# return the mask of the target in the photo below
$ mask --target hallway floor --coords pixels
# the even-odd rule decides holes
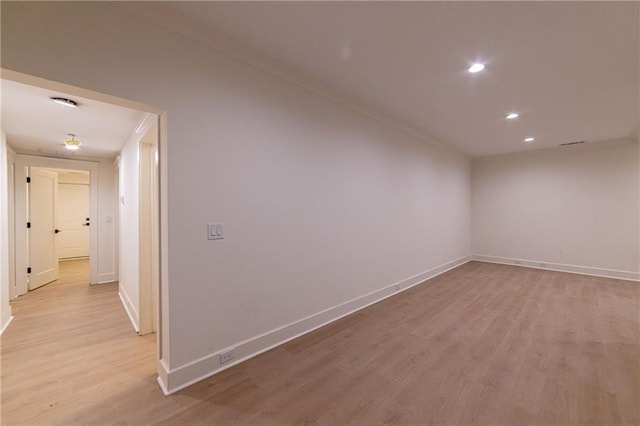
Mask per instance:
[[[123,393],[139,388],[141,397],[147,393],[155,393],[159,399],[164,398],[156,382],[155,351],[155,334],[141,337],[136,334],[119,299],[117,283],[88,285],[89,260],[60,261],[60,279],[37,289],[11,302],[14,319],[1,338],[1,382],[2,425],[43,424],[69,424],[86,423],[90,417],[91,423],[110,424],[114,422],[113,409],[127,403],[121,400]]]

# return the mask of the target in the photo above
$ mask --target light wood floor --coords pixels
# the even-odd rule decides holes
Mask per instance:
[[[154,339],[135,336],[117,297],[117,285],[89,286],[72,280],[47,286],[13,302],[15,319],[2,338],[2,424],[31,424],[206,425],[217,424],[396,424],[503,425],[640,424],[640,284],[631,282],[472,262],[417,287],[275,349],[169,397],[162,397],[154,378]]]

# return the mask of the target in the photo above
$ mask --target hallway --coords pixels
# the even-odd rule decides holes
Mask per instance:
[[[142,337],[135,334],[118,296],[118,283],[95,285],[88,285],[89,260],[60,261],[60,279],[11,302],[14,320],[2,336],[1,350],[2,424],[67,424],[80,422],[88,416],[84,409],[91,410],[90,418],[99,423],[111,423],[114,405],[107,402],[131,386],[140,386],[163,397],[156,384],[155,363],[155,334]],[[118,401],[121,406],[125,401]]]

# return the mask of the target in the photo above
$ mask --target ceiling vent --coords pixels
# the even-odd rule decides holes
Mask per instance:
[[[583,139],[582,141],[578,141],[565,143],[560,144],[559,146],[569,146],[581,144],[584,144],[585,142]]]

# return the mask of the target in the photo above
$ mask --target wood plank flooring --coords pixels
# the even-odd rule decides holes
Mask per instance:
[[[163,397],[155,381],[154,338],[135,336],[117,296],[117,284],[90,286],[74,279],[49,285],[13,302],[15,319],[2,338],[2,424],[197,425],[225,424],[260,425],[299,424],[343,425],[411,424],[430,425],[640,425],[640,283],[473,262],[469,263],[412,289],[311,333],[168,397]]]

